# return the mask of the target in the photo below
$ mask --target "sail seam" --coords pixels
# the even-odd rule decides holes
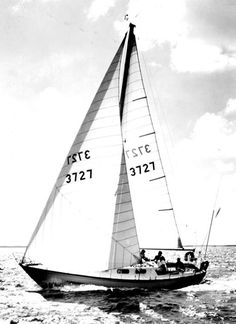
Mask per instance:
[[[130,81],[129,80],[128,85],[132,85],[136,83],[142,83],[142,82],[141,78],[138,78],[132,81]],[[141,89],[142,90],[143,90],[142,86],[141,88],[139,88],[133,91],[137,91]],[[130,93],[128,92],[127,92],[128,94]]]
[[[131,200],[126,200],[128,201],[124,201],[122,202],[116,203],[116,206],[124,204],[131,203]]]
[[[98,117],[96,120],[96,121],[110,118],[115,119],[113,118],[117,116],[114,114],[115,115],[104,116]],[[85,123],[88,124],[91,122],[93,122],[93,120],[89,120]],[[111,126],[107,126],[105,127],[109,127]]]
[[[122,241],[124,241],[128,239],[136,238],[138,236],[136,235],[132,235],[134,236],[130,236],[119,240],[119,242]]]
[[[137,105],[133,105],[133,107],[128,110],[130,111],[127,111],[123,114],[125,115],[129,115],[135,113],[137,113],[137,109],[141,111],[141,110],[145,110],[146,106],[147,105],[138,106],[137,108]],[[132,103],[139,100],[140,99],[132,99],[134,100],[130,100],[127,104]]]
[[[149,127],[150,127],[148,124],[146,125],[142,125],[134,127],[131,128],[133,129],[128,131],[131,133],[135,133],[135,131],[141,128],[141,130],[144,126]],[[157,149],[156,151],[158,151]]]
[[[93,101],[93,104],[96,104],[105,100],[108,100],[114,98],[118,98],[115,96],[110,96],[112,97],[108,97],[100,99]]]
[[[76,142],[73,146],[76,145],[90,141],[97,140],[103,138],[117,137],[120,135],[115,134],[117,135],[108,135],[97,137],[91,138],[87,138],[83,141]]]
[[[133,107],[128,110],[130,111],[125,111],[124,114],[124,116],[133,112],[136,112],[137,108],[136,104],[135,106],[134,104]],[[141,110],[146,108],[146,105],[141,105],[143,106],[138,106],[138,109]],[[136,101],[136,99],[132,99],[134,100],[130,101],[130,103]]]
[[[96,96],[97,96],[105,92],[105,93],[118,88],[116,87],[118,86],[113,86],[115,87],[109,87],[109,89],[104,89],[97,92]],[[114,79],[111,80],[114,81]]]
[[[127,252],[136,258],[138,257],[134,254],[134,253],[130,251],[130,248],[134,247],[135,245],[136,247],[136,243],[134,244],[127,245],[124,247],[121,243],[120,245],[120,241],[119,241],[114,238],[112,240],[117,243],[119,243],[120,246]]]
[[[135,228],[135,226],[134,226],[127,228],[123,230],[116,231],[112,233],[114,235],[125,232],[127,232]]]
[[[87,132],[97,131],[102,129],[106,129],[107,127],[107,129],[112,128],[112,129],[116,126],[118,125],[115,124],[113,125],[107,126],[103,126],[92,128],[88,130],[86,130],[80,133],[81,135],[84,134],[89,133]]]
[[[101,148],[106,148],[107,146],[107,148],[111,147],[115,147],[120,146],[120,142],[119,144],[102,145],[98,147],[100,148],[98,149],[97,147],[97,145],[91,146],[90,145],[90,149],[95,149],[93,148],[97,149],[99,150]],[[74,146],[75,146],[79,145],[78,146],[82,143],[81,142],[77,142],[73,144],[72,148],[74,148]]]
[[[130,183],[127,181],[126,182],[125,182],[120,183],[119,181],[118,185],[120,186],[121,185],[126,185]]]
[[[139,90],[143,90],[143,88],[138,88],[134,90],[130,90],[130,91],[126,93],[129,95],[131,95],[135,93],[141,91]],[[134,100],[133,99],[128,101],[127,100],[126,105],[129,103],[132,103]]]
[[[126,223],[127,222],[133,221],[133,217],[122,221],[120,219],[118,222],[114,222],[114,224]],[[117,233],[119,232],[115,232],[113,233]]]
[[[131,119],[133,120],[128,120],[129,123],[133,122],[137,120],[142,119],[146,117],[148,117],[150,116],[146,114],[141,116]],[[127,124],[127,121],[126,122]],[[143,127],[143,126],[142,125],[142,127]]]
[[[97,108],[93,110],[89,110],[86,116],[86,117],[91,114],[100,111],[116,107],[119,105],[116,104],[114,105],[109,105],[107,106],[101,105],[100,108]],[[93,105],[89,106],[92,107],[92,106]]]
[[[134,210],[132,209],[128,209],[128,210],[116,212],[115,215],[117,215],[125,213],[131,212]]]
[[[130,194],[130,192],[128,191],[124,192],[121,192],[116,194],[117,196],[121,195]]]

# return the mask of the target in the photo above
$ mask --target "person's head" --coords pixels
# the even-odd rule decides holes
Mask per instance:
[[[140,253],[141,254],[145,254],[145,250],[143,248]]]
[[[158,256],[161,256],[162,255],[162,251],[159,251],[158,254]]]
[[[180,258],[178,256],[177,261],[178,262],[180,262]]]

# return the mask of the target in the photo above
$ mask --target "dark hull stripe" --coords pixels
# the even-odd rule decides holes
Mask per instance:
[[[133,288],[156,289],[170,289],[168,290],[183,288],[192,285],[198,284],[202,281],[206,274],[206,272],[204,271],[199,272],[187,277],[181,276],[183,277],[174,278],[153,280],[129,279],[105,278],[73,274],[54,271],[37,268],[30,266],[25,266],[20,264],[26,273],[39,285],[43,288],[53,286],[60,286],[68,283],[77,284],[89,284],[108,287],[121,288]]]

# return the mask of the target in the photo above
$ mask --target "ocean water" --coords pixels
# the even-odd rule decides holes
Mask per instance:
[[[66,286],[62,290],[48,291],[43,291],[21,269],[14,258],[13,253],[18,254],[19,250],[0,248],[0,324],[13,323],[63,323],[67,324],[72,323],[163,323],[236,323],[236,247],[210,247],[208,255],[210,262],[207,278],[202,284],[173,291],[159,291],[151,292],[143,290],[114,290],[85,286]]]

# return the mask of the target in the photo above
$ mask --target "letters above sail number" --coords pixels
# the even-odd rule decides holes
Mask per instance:
[[[137,157],[146,153],[150,153],[151,152],[150,145],[148,144],[140,146],[139,146],[135,148],[133,148],[129,150],[125,150],[126,156],[129,160],[129,158]]]
[[[90,159],[90,151],[88,150],[84,150],[86,151],[82,151],[74,153],[71,155],[67,156],[67,163],[68,165],[73,163],[81,161],[85,159]]]

